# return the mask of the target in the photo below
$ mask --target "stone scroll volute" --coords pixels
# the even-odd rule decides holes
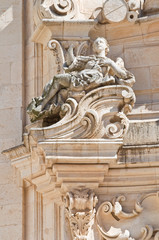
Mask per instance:
[[[77,11],[77,4],[76,0],[43,0],[45,1],[40,0],[36,0],[34,6],[34,20],[37,25],[39,21],[39,20],[46,19],[73,19]]]
[[[120,239],[133,240],[147,240],[152,239],[157,240],[159,235],[159,221],[158,223],[159,215],[159,203],[158,192],[142,196],[138,200],[134,201],[134,207],[127,207],[127,210],[124,210],[123,204],[126,200],[125,196],[119,196],[112,199],[112,201],[107,201],[101,204],[97,210],[96,221],[100,235],[105,239],[108,240],[112,239],[116,240]],[[126,206],[129,206],[129,202],[127,202]],[[149,217],[153,215],[153,218]]]

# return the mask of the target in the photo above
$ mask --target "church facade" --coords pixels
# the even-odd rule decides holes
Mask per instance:
[[[0,8],[0,76],[1,92],[0,111],[1,115],[0,134],[0,239],[5,240],[82,240],[139,239],[146,240],[159,238],[159,126],[159,4],[157,0],[94,0],[90,1],[78,0],[16,0],[6,1],[2,0]]]

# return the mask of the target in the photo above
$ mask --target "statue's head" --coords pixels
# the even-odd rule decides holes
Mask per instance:
[[[106,39],[102,37],[98,37],[94,42],[93,45],[93,49],[94,53],[98,54],[102,52],[103,51],[105,51],[106,56],[109,51],[109,45]]]

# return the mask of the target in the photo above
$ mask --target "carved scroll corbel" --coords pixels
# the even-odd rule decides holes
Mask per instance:
[[[94,223],[95,211],[95,207],[98,200],[94,193],[89,189],[75,189],[71,192],[67,193],[65,199],[64,197],[65,203],[66,215],[69,220],[70,224],[71,231],[73,239],[74,240],[88,240],[90,235],[91,229]]]
[[[57,69],[57,74],[64,73],[64,71],[63,66],[65,61],[64,56],[63,50],[60,44],[57,40],[50,40],[48,43],[48,48],[53,51],[53,55],[54,55],[56,59]]]

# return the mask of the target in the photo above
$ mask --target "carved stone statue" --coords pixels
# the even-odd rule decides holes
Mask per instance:
[[[74,56],[73,49],[73,45],[70,46],[67,53],[67,57],[64,66],[65,73],[56,75],[53,78],[45,87],[41,97],[34,98],[28,107],[27,111],[30,116],[31,121],[33,122],[40,119],[44,119],[50,117],[55,120],[51,123],[57,122],[62,116],[61,106],[65,103],[68,98],[74,98],[78,103],[82,97],[90,91],[94,89],[102,86],[119,84],[120,85],[126,85],[131,87],[135,83],[135,79],[132,73],[131,73],[125,69],[123,60],[118,57],[116,62],[115,62],[106,56],[109,51],[109,46],[105,38],[98,37],[93,44],[93,49],[94,55],[86,56]]]

